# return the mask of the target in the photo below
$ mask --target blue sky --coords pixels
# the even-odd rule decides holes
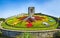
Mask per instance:
[[[34,6],[35,7],[35,11],[36,13],[40,13],[40,12],[44,14],[51,15],[51,16],[60,17],[60,0],[0,0],[0,19],[1,17],[5,18],[19,14],[24,13],[28,13],[28,7]]]

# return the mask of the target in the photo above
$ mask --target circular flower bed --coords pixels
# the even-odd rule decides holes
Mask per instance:
[[[28,20],[23,20],[29,16],[27,15],[25,15],[17,17],[18,16],[14,17],[11,17],[6,19],[5,22],[2,23],[2,27],[4,28],[13,29],[18,29],[16,30],[26,28],[27,29],[28,27],[28,31],[30,29],[37,29],[35,28],[43,30],[49,29],[53,29],[57,28],[58,24],[54,18],[44,15],[39,14],[37,15],[33,15],[33,17],[31,18],[26,19]],[[5,26],[6,26],[6,27],[5,28]]]

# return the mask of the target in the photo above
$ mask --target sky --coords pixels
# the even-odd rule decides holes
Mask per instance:
[[[41,13],[45,14],[56,17],[60,17],[60,0],[0,0],[0,18],[5,18],[16,15],[24,13],[28,13],[28,7],[35,7],[35,13]]]

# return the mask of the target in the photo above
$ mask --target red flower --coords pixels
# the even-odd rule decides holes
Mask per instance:
[[[28,28],[32,27],[32,23],[30,22],[28,22],[27,27]]]

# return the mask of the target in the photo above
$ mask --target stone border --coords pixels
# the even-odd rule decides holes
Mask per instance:
[[[28,33],[33,36],[36,36],[36,38],[43,38],[52,37],[56,36],[56,33],[60,31],[60,29],[50,30],[46,30],[34,31],[18,31],[12,30],[0,29],[0,31],[1,31],[3,35],[11,37],[17,37],[15,36],[20,35],[22,38],[24,34],[25,35],[24,33]],[[30,37],[30,36],[29,35],[29,37]]]

